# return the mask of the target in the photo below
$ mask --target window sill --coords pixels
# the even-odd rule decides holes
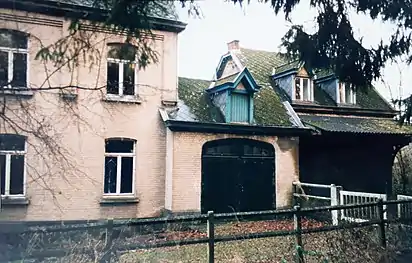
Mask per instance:
[[[121,204],[130,204],[139,203],[139,199],[133,196],[103,196],[100,201],[101,206],[102,205]]]
[[[26,88],[5,88],[1,90],[0,91],[0,95],[12,96],[27,97],[31,97],[35,94],[34,93],[33,91]]]
[[[106,96],[103,100],[103,101],[110,102],[129,103],[140,104],[142,103],[142,100],[137,96]]]
[[[27,197],[9,197],[11,196],[6,197],[2,196],[1,199],[1,205],[20,205],[18,206],[23,205],[21,206],[29,205],[30,202]]]

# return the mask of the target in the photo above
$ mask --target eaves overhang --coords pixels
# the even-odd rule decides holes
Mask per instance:
[[[193,132],[216,133],[236,134],[249,135],[262,135],[285,136],[298,136],[313,135],[314,130],[310,128],[282,127],[276,126],[263,126],[245,125],[237,124],[215,123],[196,122],[180,121],[168,119],[169,120],[164,121],[165,125],[172,131],[187,132]]]
[[[103,9],[59,2],[55,1],[39,0],[0,0],[0,8],[13,10],[17,10],[42,14],[51,16],[71,18],[74,19],[81,19],[99,22],[103,22],[107,19],[109,12]],[[148,26],[150,29],[163,31],[180,33],[185,29],[187,24],[180,21],[170,19],[154,17],[148,17]]]

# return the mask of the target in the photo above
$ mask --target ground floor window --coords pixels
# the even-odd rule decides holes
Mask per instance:
[[[132,194],[134,193],[135,161],[135,140],[120,138],[115,138],[113,139],[107,139],[105,145],[105,161],[104,184],[104,194],[109,195],[119,195]]]
[[[24,136],[9,134],[2,134],[0,137],[0,167],[1,183],[0,188],[1,196],[8,197],[16,197],[25,195],[25,142],[26,140]]]

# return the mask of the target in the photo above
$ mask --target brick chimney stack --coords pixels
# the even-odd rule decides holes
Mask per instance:
[[[239,40],[234,40],[232,41],[228,43],[227,42],[228,50],[229,51],[235,51],[240,49],[239,42]]]

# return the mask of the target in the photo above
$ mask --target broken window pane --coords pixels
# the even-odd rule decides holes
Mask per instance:
[[[13,79],[11,85],[13,87],[17,87],[21,88],[23,87],[27,87],[26,79],[27,73],[27,54],[15,53],[13,55]]]
[[[105,157],[105,174],[104,189],[104,193],[116,193],[116,188],[117,168],[117,157]]]
[[[133,157],[122,157],[121,172],[121,187],[120,192],[123,193],[132,193],[133,177]]]
[[[114,94],[118,95],[119,93],[119,64],[117,63],[108,62],[107,67],[107,94]]]
[[[123,94],[126,95],[133,95],[135,94],[134,89],[135,91],[135,64],[130,63],[126,63],[124,64],[123,77],[123,85],[124,89]]]
[[[10,175],[10,194],[23,194],[24,178],[24,156],[22,155],[13,155],[11,156]]]
[[[0,51],[0,86],[2,87],[8,84],[9,84],[8,75],[8,70],[9,72],[8,65],[8,53],[6,52]]]
[[[130,140],[120,140],[108,139],[110,140],[106,140],[106,153],[133,153],[134,143],[134,141]]]
[[[5,194],[5,174],[6,156],[4,155],[0,155],[0,177],[1,181],[0,186],[2,196],[3,195]]]

